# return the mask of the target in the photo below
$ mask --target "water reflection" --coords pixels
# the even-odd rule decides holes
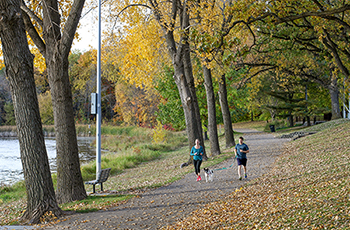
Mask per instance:
[[[0,138],[0,184],[11,184],[15,182],[23,179],[23,174],[21,161],[20,156],[20,151],[19,142],[17,138]],[[83,164],[92,160],[95,159],[96,152],[95,147],[91,147],[90,145],[95,139],[95,137],[78,137],[78,142],[79,156],[81,164]],[[46,138],[45,141],[51,172],[56,172],[56,142],[54,138]]]

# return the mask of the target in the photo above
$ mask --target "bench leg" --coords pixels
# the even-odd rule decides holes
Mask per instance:
[[[103,191],[103,183],[100,183],[101,187],[101,191]]]
[[[93,193],[95,193],[95,184],[93,184]]]

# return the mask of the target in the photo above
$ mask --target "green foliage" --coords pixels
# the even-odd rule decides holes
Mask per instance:
[[[0,71],[0,126],[3,125],[5,125],[6,120],[5,118],[6,114],[4,106],[8,103],[11,102],[11,93],[10,93],[8,80],[6,79],[5,74],[4,72],[5,68],[2,68]]]
[[[158,111],[156,112],[157,118],[162,124],[169,124],[176,130],[181,130],[185,129],[185,122],[184,113],[181,102],[180,96],[176,85],[173,78],[173,70],[171,67],[165,66],[162,74],[160,78],[158,79],[156,89],[161,96],[164,100],[164,103],[160,103],[158,106]]]
[[[8,102],[4,105],[5,115],[6,113],[5,118],[6,121],[5,122],[6,125],[16,125],[16,123],[14,111],[14,107],[12,102]]]
[[[235,123],[248,120],[249,118],[249,113],[251,109],[251,105],[249,102],[250,96],[250,92],[251,88],[250,87],[246,85],[238,89],[235,87],[240,80],[245,76],[246,72],[246,70],[242,69],[240,70],[230,69],[226,75],[226,81],[228,94],[227,97],[231,114],[231,117],[232,123]]]
[[[39,108],[40,113],[43,126],[44,125],[53,125],[54,123],[53,107],[52,104],[51,93],[49,90],[48,92],[41,94],[38,96]]]

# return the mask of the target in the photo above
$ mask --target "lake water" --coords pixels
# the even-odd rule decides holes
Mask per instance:
[[[8,185],[23,179],[23,173],[21,161],[20,156],[20,151],[19,142],[17,138],[0,138],[0,185],[4,184]],[[96,151],[95,147],[90,146],[91,142],[95,140],[95,137],[78,137],[78,141],[79,155],[81,164],[85,163],[96,158]],[[46,138],[45,143],[49,160],[51,172],[56,172],[56,142],[54,138]]]

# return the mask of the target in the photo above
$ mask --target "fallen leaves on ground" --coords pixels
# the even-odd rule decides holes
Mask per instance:
[[[189,217],[174,225],[165,227],[165,229],[350,229],[350,124],[346,123],[334,128],[288,143],[283,154],[279,158],[270,172],[234,192],[224,200],[207,205],[203,208],[192,213]]]
[[[17,223],[22,215],[26,207],[25,200],[19,200],[14,202],[8,203],[2,203],[0,207],[1,219],[1,224],[10,224]]]

